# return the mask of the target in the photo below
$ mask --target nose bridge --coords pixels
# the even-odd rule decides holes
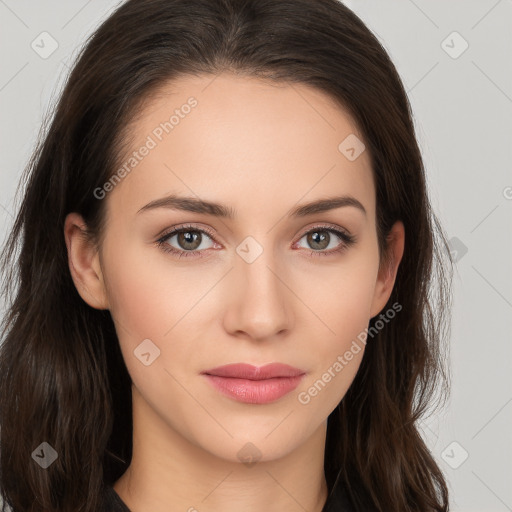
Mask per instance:
[[[280,276],[281,268],[280,262],[276,259],[274,249],[268,245],[271,237],[267,237],[260,242],[254,237],[248,236],[237,246],[234,272],[232,276],[233,282],[233,300],[231,304],[232,310],[230,316],[232,329],[244,331],[256,338],[268,337],[290,327],[291,313],[288,302],[289,298],[289,292],[283,282],[287,282],[285,276]]]

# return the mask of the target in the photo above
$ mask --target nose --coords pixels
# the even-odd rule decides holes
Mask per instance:
[[[226,304],[224,320],[224,326],[227,332],[238,337],[243,336],[259,341],[263,341],[285,333],[293,327],[294,316],[292,306],[293,294],[286,283],[287,279],[283,268],[279,266],[276,259],[272,257],[272,251],[264,250],[254,261],[248,262],[242,257],[236,257],[234,267],[230,273],[226,293],[229,298]]]

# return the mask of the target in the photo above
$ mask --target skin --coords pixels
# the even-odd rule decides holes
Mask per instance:
[[[91,307],[111,310],[123,356],[132,379],[134,440],[132,465],[113,487],[133,512],[174,510],[224,512],[322,511],[328,493],[323,470],[327,418],[346,393],[360,366],[364,348],[307,404],[300,403],[297,396],[312,386],[367,327],[369,319],[381,313],[392,291],[404,246],[404,224],[396,222],[388,239],[392,263],[380,267],[376,228],[375,189],[368,151],[350,162],[337,147],[351,133],[363,139],[351,117],[324,93],[305,85],[273,84],[252,78],[225,73],[215,76],[182,77],[165,86],[161,94],[152,97],[129,130],[133,137],[132,151],[140,147],[156,127],[193,95],[199,103],[103,200],[108,201],[105,239],[98,251],[80,235],[86,224],[76,212],[68,215],[64,226],[70,269],[78,292]],[[307,372],[297,389],[271,404],[244,404],[218,393],[199,372],[236,361],[259,365],[281,361]],[[172,193],[218,202],[237,210],[234,220],[162,207],[137,213],[145,204]],[[194,232],[203,239],[195,254],[202,252],[204,257],[178,257],[165,252],[155,242],[169,227],[192,223],[195,229],[210,228],[215,236]],[[349,205],[301,218],[287,218],[288,210],[308,202],[348,194],[362,203],[367,214]],[[329,252],[345,243],[335,233],[320,231],[331,240],[319,248],[306,235],[312,228],[334,225],[357,237],[356,242],[340,252],[318,257],[311,252]],[[149,339],[160,349],[160,356],[146,367],[133,353],[144,339]],[[261,255],[249,264],[235,250],[250,235],[264,249]],[[262,454],[254,465],[243,464],[236,453],[249,442]],[[165,242],[181,252],[189,247],[173,235]]]

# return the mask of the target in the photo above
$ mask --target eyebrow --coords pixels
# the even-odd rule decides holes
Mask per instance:
[[[137,214],[150,210],[161,208],[165,208],[191,212],[215,216],[232,220],[236,215],[236,210],[230,207],[217,203],[199,199],[192,197],[186,197],[174,195],[170,195],[152,201],[138,210]],[[367,213],[362,203],[352,196],[336,196],[307,203],[297,206],[288,212],[288,217],[292,217],[299,218],[343,207],[354,207],[359,209],[366,217]]]

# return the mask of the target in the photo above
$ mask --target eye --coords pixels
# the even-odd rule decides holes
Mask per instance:
[[[317,226],[303,235],[300,240],[306,237],[306,243],[314,250],[310,250],[310,256],[326,256],[341,252],[351,246],[356,242],[356,237],[347,232],[336,227],[322,226]],[[340,243],[336,243],[336,238],[343,241]],[[332,249],[327,251],[324,249]]]
[[[212,240],[213,235],[209,231],[191,226],[184,226],[170,231],[157,240],[157,244],[163,251],[175,254],[182,258],[182,256],[189,257],[202,257],[202,251],[211,247],[202,247],[205,238]],[[175,237],[175,243],[179,247],[173,247],[170,241]]]

